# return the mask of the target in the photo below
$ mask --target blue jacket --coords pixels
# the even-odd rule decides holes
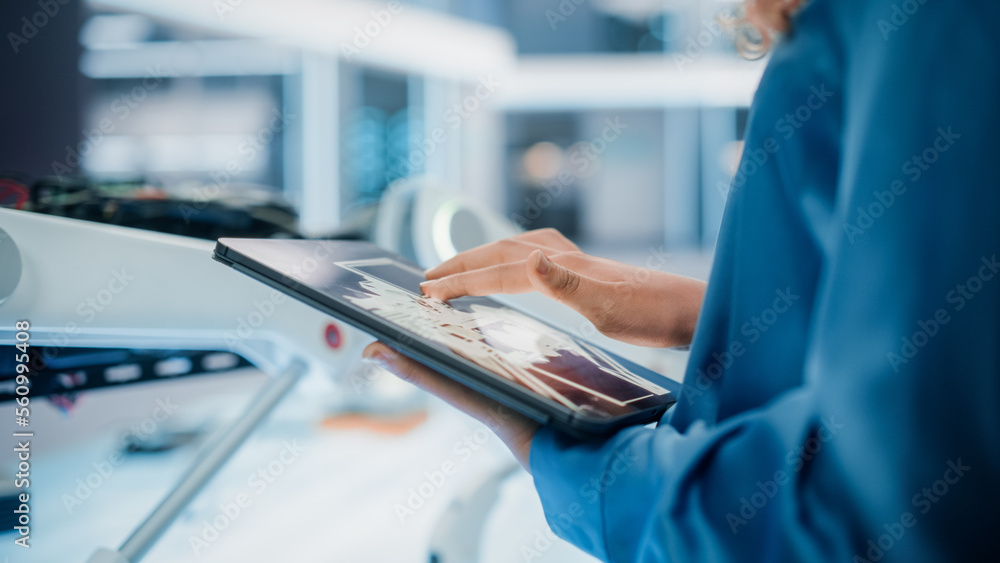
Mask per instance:
[[[1000,543],[1000,67],[1000,3],[987,0],[814,0],[793,18],[793,31],[776,47],[753,104],[744,153],[729,196],[713,268],[679,402],[657,428],[629,428],[602,442],[579,443],[542,428],[533,441],[530,463],[549,524],[557,534],[602,559],[613,561],[965,561],[996,557]]]

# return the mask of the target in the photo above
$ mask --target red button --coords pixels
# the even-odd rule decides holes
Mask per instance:
[[[332,323],[331,323],[326,326],[325,333],[325,339],[329,347],[333,349],[339,349],[342,343],[342,337],[341,332],[338,326]]]

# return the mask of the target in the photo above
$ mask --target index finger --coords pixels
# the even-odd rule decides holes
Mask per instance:
[[[495,265],[523,260],[535,250],[542,250],[549,254],[556,252],[556,250],[539,244],[514,238],[508,238],[483,245],[460,253],[439,265],[425,272],[427,279],[433,280],[459,273],[486,268]]]
[[[525,273],[525,260],[515,262],[495,265],[454,274],[424,283],[421,287],[425,294],[436,299],[447,300],[462,296],[482,296],[498,294],[509,294],[524,293],[536,291]]]
[[[544,228],[521,233],[512,237],[514,239],[533,243],[553,249],[561,251],[579,251],[579,248],[559,231],[553,228]]]

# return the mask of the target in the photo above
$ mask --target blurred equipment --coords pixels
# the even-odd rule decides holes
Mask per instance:
[[[100,550],[91,561],[138,562],[193,497],[239,447],[253,429],[306,373],[328,376],[338,371],[343,359],[356,357],[365,339],[333,323],[329,318],[298,302],[278,296],[263,285],[230,272],[211,260],[211,242],[0,208],[0,254],[4,259],[4,268],[0,269],[0,311],[5,319],[30,320],[30,346],[45,346],[57,351],[73,348],[126,347],[140,349],[201,350],[230,350],[275,377],[216,442],[205,446],[186,475],[118,551]],[[162,374],[180,373],[192,359],[180,357],[160,365]],[[16,343],[14,322],[0,325],[0,344],[9,345]],[[87,373],[64,373],[70,385],[81,385]]]
[[[437,524],[433,533],[430,545],[430,563],[455,563],[481,560],[480,547],[482,541],[483,529],[496,504],[500,490],[506,479],[520,470],[520,466],[515,463],[505,466],[501,466],[494,471],[478,477],[469,484],[454,498]]]
[[[342,240],[365,240],[414,260],[423,267],[430,268],[468,249],[518,234],[522,230],[498,213],[483,206],[454,190],[446,188],[425,175],[398,180],[387,187],[378,202],[354,209],[340,227],[330,238]]]
[[[485,208],[453,191],[447,190],[425,178],[408,178],[391,185],[380,201],[371,239],[378,246],[396,252],[414,260],[425,268],[430,268],[468,249],[515,235],[521,230],[494,211]]]
[[[296,216],[292,208],[266,190],[242,190],[239,197],[214,198],[198,197],[198,191],[189,199],[172,198],[164,190],[140,180],[102,183],[79,177],[53,177],[40,178],[34,185],[12,177],[0,178],[0,206],[77,219],[212,240],[221,236],[241,236],[298,238],[295,228]],[[247,361],[229,352],[206,350],[139,350],[98,348],[92,349],[34,346],[30,351],[33,379],[32,394],[36,397],[46,396],[62,410],[70,410],[80,392],[101,387],[230,369],[250,365]],[[0,402],[14,399],[14,364],[0,360]],[[74,311],[85,318],[96,314],[103,305],[99,300],[95,303],[79,304]],[[4,252],[16,252],[16,246],[10,244],[4,247]],[[5,264],[19,264],[19,260],[4,260]],[[228,355],[233,361],[223,360]]]
[[[13,178],[0,178],[0,206],[18,209],[23,209],[28,202],[30,197],[30,190],[27,184]]]
[[[195,350],[138,350],[95,348],[53,348],[41,346],[30,346],[28,353],[32,376],[31,392],[32,398],[48,397],[64,410],[71,406],[77,393],[98,388],[224,371],[249,366],[249,362],[231,352]],[[14,347],[0,345],[0,402],[16,399]]]
[[[46,214],[212,240],[225,236],[269,238],[273,237],[300,238],[297,229],[297,217],[291,206],[267,190],[241,190],[239,196],[223,196],[216,186],[201,187],[187,198],[172,197],[163,189],[152,186],[142,180],[102,183],[79,177],[45,177],[29,187],[11,178],[0,178],[0,205]]]

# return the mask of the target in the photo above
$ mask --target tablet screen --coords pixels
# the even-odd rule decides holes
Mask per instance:
[[[487,297],[462,297],[446,302],[423,296],[418,284],[426,279],[421,270],[406,260],[367,244],[326,241],[294,241],[225,239],[225,244],[237,252],[345,305],[381,319],[406,336],[423,340],[444,352],[449,352],[476,364],[498,376],[515,382],[574,411],[591,416],[610,417],[625,415],[661,404],[668,390],[640,376],[643,369],[582,340]]]

